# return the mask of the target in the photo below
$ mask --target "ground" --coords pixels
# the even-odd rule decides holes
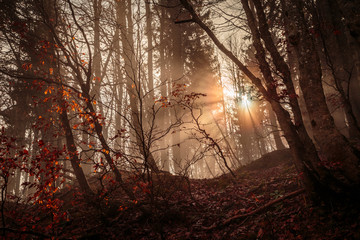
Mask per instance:
[[[105,204],[94,204],[90,206],[82,203],[83,199],[71,190],[60,196],[73,201],[64,201],[63,207],[67,214],[67,219],[54,225],[45,235],[37,234],[42,224],[47,221],[45,217],[37,222],[38,226],[32,227],[32,231],[22,228],[23,234],[13,226],[7,236],[22,236],[29,239],[44,238],[53,234],[60,239],[250,239],[360,239],[360,207],[355,204],[326,203],[315,206],[311,204],[302,188],[299,176],[291,162],[289,152],[285,151],[280,151],[265,156],[248,166],[235,170],[236,178],[226,174],[215,179],[192,180],[168,175],[154,179],[153,198],[149,198],[148,190],[152,188],[139,183],[133,188],[138,200],[130,200],[119,190],[115,190],[103,198],[110,198]],[[30,234],[25,234],[27,230]]]

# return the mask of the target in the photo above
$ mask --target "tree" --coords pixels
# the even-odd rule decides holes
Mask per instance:
[[[303,12],[298,11],[303,8],[302,3],[298,2],[291,7],[286,5],[290,16],[294,17],[291,21],[295,29],[290,37],[296,34],[298,38],[291,43],[295,46],[297,57],[299,62],[300,82],[300,86],[304,95],[305,103],[309,114],[315,141],[320,148],[320,153],[323,157],[323,161],[331,163],[341,163],[341,171],[334,169],[332,175],[338,183],[334,183],[334,186],[329,187],[334,189],[341,188],[342,184],[357,188],[360,180],[359,170],[357,166],[359,159],[356,155],[355,149],[350,144],[341,134],[336,127],[327,106],[322,85],[322,72],[319,57],[315,48],[313,37],[305,33],[307,29],[307,23]],[[325,178],[328,173],[319,174],[321,178]]]
[[[142,108],[143,104],[142,99],[142,84],[138,76],[137,64],[136,59],[134,42],[132,34],[133,32],[133,27],[132,14],[131,1],[127,1],[127,3],[123,2],[117,2],[119,9],[126,9],[126,16],[120,13],[122,17],[121,22],[122,29],[121,30],[121,38],[123,49],[123,57],[124,61],[127,85],[127,90],[129,94],[131,111],[132,126],[137,144],[141,153],[143,156],[145,165],[157,173],[159,170],[157,166],[153,155],[152,155],[148,146],[144,145],[146,141],[144,133],[142,130],[143,119]],[[123,26],[127,26],[126,28]]]

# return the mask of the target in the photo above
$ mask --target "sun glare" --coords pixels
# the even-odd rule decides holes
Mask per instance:
[[[242,97],[241,97],[243,102],[247,103],[248,101],[247,95],[242,95]]]
[[[236,93],[232,87],[233,86],[224,86],[223,91],[224,96],[227,98],[232,99],[236,98]]]
[[[250,101],[247,95],[246,94],[241,96],[241,101],[243,106],[249,106],[250,102]]]

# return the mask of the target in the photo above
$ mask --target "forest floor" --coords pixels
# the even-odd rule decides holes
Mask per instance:
[[[69,216],[65,222],[57,225],[56,238],[63,239],[198,239],[304,239],[360,239],[360,207],[355,205],[335,204],[331,207],[319,206],[313,206],[307,198],[299,182],[299,176],[294,167],[290,162],[289,153],[278,151],[262,158],[245,167],[235,170],[236,178],[228,174],[212,179],[197,180],[166,176],[166,181],[171,185],[162,185],[159,179],[157,183],[163,187],[153,188],[154,196],[153,200],[149,199],[147,190],[139,184],[139,189],[145,190],[138,193],[138,201],[127,204],[131,201],[118,191],[114,191],[111,196],[112,200],[108,204],[95,207],[89,207],[85,204],[69,205],[67,212]],[[43,238],[44,236],[32,234],[34,238]],[[69,198],[69,191],[63,197]],[[35,233],[37,228],[33,228]]]

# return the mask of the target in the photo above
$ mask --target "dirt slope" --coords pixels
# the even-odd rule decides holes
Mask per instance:
[[[242,239],[247,240],[264,239],[360,239],[360,212],[358,204],[333,204],[331,208],[327,207],[313,207],[304,193],[297,173],[292,165],[289,150],[272,152],[266,155],[249,165],[236,170],[236,179],[227,174],[215,179],[191,180],[165,174],[156,178],[152,189],[155,194],[152,199],[149,195],[149,185],[141,181],[133,186],[137,201],[130,200],[122,191],[115,187],[108,190],[104,195],[102,201],[94,201],[89,205],[84,204],[85,200],[72,189],[64,193],[64,209],[67,213],[68,218],[62,222],[55,224],[49,229],[43,226],[48,226],[51,216],[39,215],[31,226],[25,228],[26,222],[21,226],[13,226],[7,236],[11,238],[42,239],[46,236],[55,236],[59,239],[129,239],[133,240],[142,239]],[[14,216],[21,218],[21,211],[19,207],[13,211]],[[35,207],[30,211],[35,212]]]

